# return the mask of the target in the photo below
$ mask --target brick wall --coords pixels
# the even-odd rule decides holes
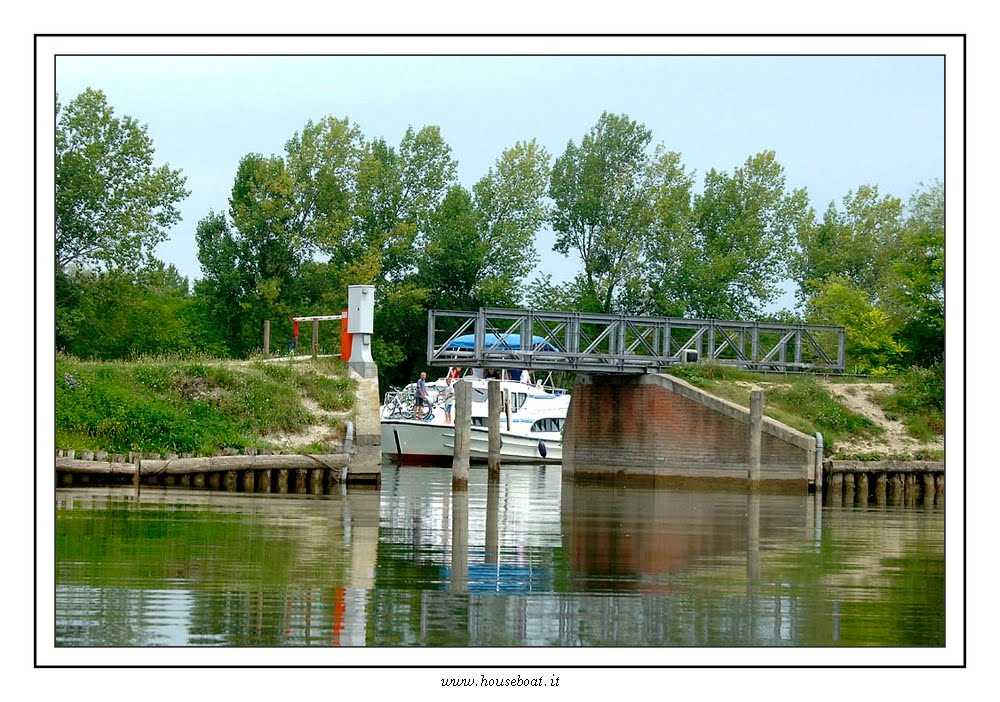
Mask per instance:
[[[749,465],[749,410],[711,395],[675,378],[659,375],[631,376],[594,376],[584,376],[575,387],[564,434],[563,459],[564,472],[586,474],[621,474],[658,478],[716,479],[745,482]],[[815,456],[815,439],[765,417],[761,443],[762,479],[766,481],[791,481],[805,485]]]

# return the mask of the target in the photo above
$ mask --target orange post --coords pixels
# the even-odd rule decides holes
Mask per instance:
[[[352,335],[347,332],[348,326],[348,320],[347,318],[348,312],[347,308],[342,310],[341,325],[341,361],[349,361],[351,353],[351,339]]]

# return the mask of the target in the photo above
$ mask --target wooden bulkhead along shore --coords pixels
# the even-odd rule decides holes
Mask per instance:
[[[369,461],[355,461],[355,454],[347,453],[327,454],[283,454],[271,451],[247,449],[242,455],[232,448],[217,456],[207,457],[180,456],[175,454],[110,454],[103,452],[78,452],[71,450],[57,450],[55,464],[57,487],[91,485],[135,485],[191,487],[230,492],[325,495],[341,484],[365,484],[378,485],[380,481],[380,464]]]
[[[895,461],[825,460],[823,464],[822,486],[824,502],[828,504],[859,505],[905,505],[944,506],[944,463],[940,461]]]

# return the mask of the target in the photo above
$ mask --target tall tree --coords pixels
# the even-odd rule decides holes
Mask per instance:
[[[797,297],[803,302],[817,292],[827,277],[834,274],[844,277],[858,287],[876,294],[882,286],[883,275],[895,256],[903,226],[903,213],[902,200],[888,195],[880,196],[878,186],[864,185],[843,197],[841,209],[830,203],[821,222],[813,226],[803,226],[798,229],[798,248],[791,256],[790,275],[798,285]]]
[[[651,140],[651,130],[624,115],[616,115],[605,112],[577,146],[571,139],[563,154],[556,159],[552,171],[549,193],[554,202],[551,222],[556,234],[555,250],[566,255],[571,251],[578,254],[583,264],[583,280],[586,298],[581,304],[605,312],[613,311],[617,295],[630,279],[640,276],[643,266],[643,240],[651,220],[644,184],[647,161],[646,150]]]
[[[760,315],[767,304],[777,298],[786,275],[788,256],[797,230],[810,224],[813,215],[805,189],[786,191],[784,170],[772,151],[765,151],[751,157],[731,175],[712,169],[705,176],[703,192],[693,199],[692,218],[694,251],[685,257],[685,275],[682,283],[688,311],[694,317],[748,319]]]
[[[154,164],[154,148],[146,126],[129,116],[117,117],[102,91],[87,88],[62,109],[57,103],[55,216],[56,222],[56,268],[62,270],[71,264],[80,266],[135,267],[152,260],[153,248],[168,237],[169,227],[181,220],[177,204],[189,194],[180,171]]]
[[[479,215],[474,208],[471,194],[461,186],[455,185],[449,191],[430,219],[427,241],[420,263],[420,283],[429,293],[429,304],[435,307],[461,310],[478,308],[483,302],[480,293],[480,288],[486,263],[487,245],[480,236]]]
[[[944,244],[945,230],[944,213],[945,201],[943,184],[938,180],[928,185],[923,184],[913,195],[909,203],[905,227],[894,261],[888,270],[886,288],[886,307],[901,326],[898,336],[909,352],[907,358],[912,363],[927,366],[943,360],[945,348],[945,305]]]
[[[647,170],[647,186],[652,213],[651,235],[645,243],[648,272],[644,279],[648,289],[649,300],[642,304],[640,290],[633,293],[641,298],[635,306],[637,311],[674,316],[681,316],[688,312],[690,287],[694,283],[689,267],[699,259],[692,219],[692,190],[695,176],[686,172],[680,154],[659,146]]]
[[[506,149],[488,171],[473,187],[475,209],[478,214],[478,227],[485,250],[481,289],[493,291],[486,295],[502,305],[515,305],[519,297],[517,291],[524,277],[530,273],[539,259],[534,243],[535,235],[548,219],[549,211],[544,201],[550,175],[550,155],[533,139],[529,142],[517,142],[513,147]]]
[[[285,163],[291,182],[294,216],[290,223],[306,248],[312,250],[339,242],[350,228],[355,186],[354,181],[362,153],[363,139],[360,128],[347,119],[328,116],[318,122],[308,121],[300,134],[296,133],[285,144]]]

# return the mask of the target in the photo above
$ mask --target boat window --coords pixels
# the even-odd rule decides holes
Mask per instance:
[[[480,417],[472,417],[472,426],[483,427],[487,426],[487,417]]]
[[[512,393],[511,400],[512,410],[516,411],[522,407],[525,403],[527,398],[527,393],[514,392],[516,393]]]
[[[530,432],[562,432],[564,424],[564,419],[560,418],[544,418],[536,421],[532,426]]]
[[[488,399],[487,391],[483,389],[479,388],[472,388],[472,402],[486,402]]]

